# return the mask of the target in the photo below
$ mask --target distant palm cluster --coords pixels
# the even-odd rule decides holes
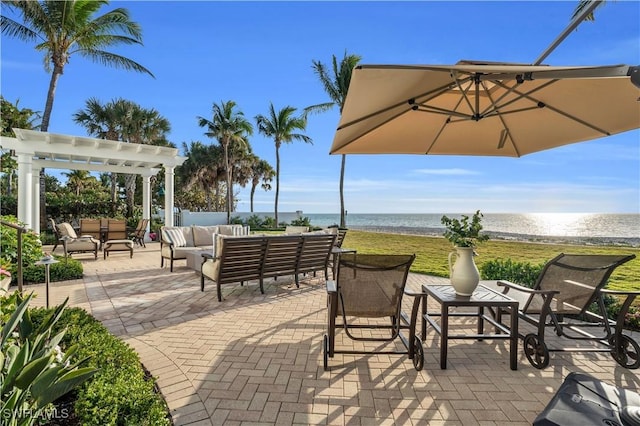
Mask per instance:
[[[270,103],[268,114],[255,116],[255,124],[260,133],[274,140],[276,151],[276,168],[253,154],[249,139],[253,132],[253,126],[233,100],[214,103],[210,117],[196,116],[198,125],[206,130],[204,135],[217,141],[219,145],[209,145],[196,141],[182,147],[188,160],[175,170],[176,188],[180,188],[175,197],[175,206],[195,211],[227,211],[228,223],[237,203],[234,199],[233,185],[251,185],[251,212],[256,188],[260,185],[265,190],[271,190],[271,181],[276,178],[274,210],[276,224],[278,220],[280,161],[279,146],[297,140],[312,144],[311,138],[305,134],[308,113],[325,111],[337,105],[342,110],[353,69],[361,59],[356,55],[348,55],[346,50],[343,59],[332,58],[331,74],[323,63],[313,60],[313,68],[331,101],[305,108],[298,116],[294,107],[286,106],[278,110]],[[51,73],[51,82],[42,116],[29,109],[21,109],[3,99],[2,135],[13,136],[11,128],[48,130],[56,92],[56,84],[73,54],[103,65],[153,75],[151,71],[133,60],[106,50],[121,45],[142,45],[142,32],[139,25],[131,20],[127,8],[117,8],[98,16],[99,10],[109,2],[35,1],[5,2],[2,18],[2,34],[30,42],[36,42],[38,51],[44,51],[46,70]],[[63,187],[41,168],[40,182],[46,189],[40,193],[41,227],[45,228],[46,217],[64,217],[103,213],[133,218],[140,202],[138,175],[103,173],[98,179],[81,170],[64,173],[69,179]],[[84,108],[74,113],[73,120],[85,128],[90,136],[117,141],[175,147],[166,137],[171,127],[169,121],[156,110],[143,107],[133,101],[120,98],[103,103],[96,98],[88,98]],[[2,183],[8,198],[2,205],[4,214],[15,214],[15,163],[7,152],[3,157],[2,169],[6,174]],[[161,202],[164,195],[163,176],[161,172],[152,178],[154,201]],[[343,157],[340,182],[341,224],[345,222],[343,189],[344,161]],[[7,15],[5,11],[21,18],[21,22]],[[57,206],[57,211],[43,211],[51,206]]]

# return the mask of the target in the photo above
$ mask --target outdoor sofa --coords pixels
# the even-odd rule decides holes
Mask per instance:
[[[217,235],[214,249],[209,253],[203,253],[204,262],[201,267],[201,291],[204,291],[205,277],[216,283],[218,301],[222,301],[221,284],[243,283],[252,280],[258,280],[261,293],[264,294],[263,282],[265,278],[275,278],[279,276],[294,275],[296,286],[299,287],[299,275],[323,270],[327,278],[329,258],[337,235],[330,230],[324,230],[293,235],[257,235],[245,237],[233,237]]]
[[[169,261],[170,267],[172,273],[174,260],[186,259],[188,252],[198,249],[205,250],[213,250],[213,235],[217,234],[230,236],[249,235],[249,227],[231,224],[233,225],[199,226],[179,226],[171,227],[163,226],[160,233],[161,239],[161,267],[164,267],[165,258]]]

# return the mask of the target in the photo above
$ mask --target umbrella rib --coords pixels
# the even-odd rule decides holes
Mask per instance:
[[[418,95],[408,100],[399,102],[395,104],[371,113],[359,118],[346,123],[336,129],[341,130],[376,116],[385,112],[389,111],[406,104],[411,106],[411,110],[418,107],[417,103],[428,102],[444,93],[451,88],[451,83],[448,84]],[[432,96],[424,101],[418,102],[415,100],[426,96]]]
[[[490,97],[490,90],[486,86],[485,80],[483,80],[482,83],[486,93],[488,94],[488,96],[492,101],[490,105],[480,114],[480,117],[484,117],[488,115],[492,108],[495,109],[503,108],[508,105],[520,99],[519,97],[506,103],[503,105],[496,106],[500,101],[510,94],[514,92],[519,83],[516,82],[513,86],[509,87],[504,84],[498,86],[505,88],[506,90],[503,94],[498,97],[495,101]],[[490,82],[497,85],[498,80],[490,80]]]
[[[404,110],[380,123],[379,124],[356,136],[347,142],[341,145],[340,148],[341,149],[349,145],[357,140],[362,137],[372,132],[400,116],[408,112],[410,110]],[[338,128],[339,130],[345,126]],[[349,123],[354,125],[355,123]]]
[[[500,139],[497,146],[498,149],[503,149],[507,138],[511,141],[511,144],[516,153],[519,158],[521,155],[517,145],[512,136],[507,125],[504,120],[503,115],[496,107],[495,111],[502,125],[503,129]],[[492,105],[495,105],[491,92],[487,90],[485,83],[483,81],[483,86]],[[515,90],[512,88],[507,91]]]
[[[521,98],[525,98],[533,102],[540,108],[548,108],[552,111],[578,123],[590,128],[603,134],[604,135],[608,136],[611,134],[609,132],[596,126],[589,123],[579,118],[565,112],[557,108],[545,103],[529,95],[543,88],[560,80],[551,80],[551,81],[532,90],[526,93],[523,93],[517,90],[514,90],[514,93],[518,94]],[[504,84],[498,81],[494,82],[504,88],[505,88]],[[508,104],[514,102],[512,101],[507,104],[498,107],[503,107]]]
[[[451,73],[452,78],[453,78],[456,85],[460,91],[462,95],[462,97],[466,102],[469,108],[473,113],[470,118],[476,117],[478,111],[473,106],[467,95],[467,91],[471,88],[474,83],[471,76],[467,77],[466,81],[459,81],[458,78],[453,76],[453,73]],[[468,82],[471,84],[465,89],[462,88],[462,84]],[[479,98],[476,92],[476,100]],[[456,106],[456,109],[459,105],[459,102]],[[476,89],[477,91],[477,84]]]

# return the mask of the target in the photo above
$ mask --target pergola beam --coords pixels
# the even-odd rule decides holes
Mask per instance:
[[[173,209],[173,180],[175,167],[182,164],[187,158],[178,155],[178,150],[173,148],[106,140],[86,137],[73,136],[13,128],[16,138],[0,137],[0,148],[14,151],[18,161],[18,219],[27,227],[39,233],[40,220],[39,212],[38,186],[39,177],[37,171],[43,168],[67,169],[143,175],[143,219],[150,219],[151,206],[150,177],[157,174],[161,166],[165,168],[165,187],[171,190],[165,192],[165,225],[170,226],[174,224]]]

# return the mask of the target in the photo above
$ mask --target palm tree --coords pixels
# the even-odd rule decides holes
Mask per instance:
[[[58,80],[63,73],[65,67],[74,53],[100,64],[153,75],[149,70],[133,60],[103,49],[121,45],[142,44],[142,33],[138,24],[130,19],[128,9],[118,8],[99,16],[95,16],[98,10],[109,3],[107,0],[83,1],[70,1],[48,0],[44,1],[22,0],[3,0],[3,5],[21,15],[23,23],[18,22],[4,15],[0,16],[0,27],[3,34],[29,42],[36,41],[36,50],[44,52],[46,72],[52,72],[40,129],[45,133],[48,129]],[[41,229],[46,228],[45,193],[44,188],[45,168],[40,170],[40,209]]]
[[[28,129],[32,129],[36,127],[35,121],[41,116],[38,113],[28,108],[21,108],[18,100],[13,104],[0,95],[0,134],[3,136],[16,137],[12,128]],[[14,178],[17,167],[17,162],[12,158],[13,154],[10,150],[0,156],[0,170],[7,175],[7,189],[6,194],[11,196],[14,185]]]
[[[269,117],[259,115],[255,117],[259,132],[266,136],[274,139],[276,150],[276,175],[275,214],[275,226],[278,227],[278,210],[280,167],[280,161],[279,150],[282,143],[290,143],[294,140],[300,140],[306,143],[312,143],[312,139],[305,135],[300,133],[294,133],[294,131],[299,130],[305,131],[306,127],[306,120],[305,116],[299,117],[294,116],[296,108],[289,106],[285,107],[276,113],[272,102],[269,109]]]
[[[271,182],[276,173],[270,164],[265,160],[260,160],[255,154],[251,166],[251,184],[252,184],[250,196],[250,211],[254,213],[254,197],[257,186],[262,182],[261,187],[266,191],[271,190]]]
[[[578,5],[575,9],[573,14],[571,18],[572,20],[578,16],[587,6],[594,2],[594,0],[580,0]],[[590,21],[595,21],[595,17],[594,14],[596,9],[600,7],[604,4],[606,0],[598,1],[593,11],[586,16],[583,20]]]
[[[104,105],[97,100],[91,97],[86,104],[86,109],[76,112],[73,117],[75,122],[84,126],[90,135],[126,142],[145,144],[153,144],[157,141],[164,141],[166,133],[170,132],[170,125],[167,119],[161,116],[157,110],[144,108],[133,102],[121,98],[115,99]],[[133,215],[136,180],[136,174],[126,174],[125,179],[125,189],[127,204],[127,218]],[[114,173],[112,177],[112,198],[113,196],[117,177]]]
[[[92,177],[88,171],[84,170],[73,170],[69,172],[63,172],[64,175],[67,176],[67,187],[74,190],[77,197],[79,197],[81,192],[85,189],[87,181]]]
[[[243,113],[236,109],[236,103],[233,101],[222,101],[220,104],[214,103],[212,109],[212,119],[210,120],[200,116],[197,117],[199,126],[207,128],[206,136],[217,139],[224,151],[224,161],[226,173],[227,207],[227,222],[229,225],[231,218],[231,209],[233,208],[232,197],[232,176],[231,165],[229,159],[229,149],[231,144],[245,144],[247,135],[253,134],[253,128],[250,122],[245,118]]]
[[[219,194],[220,178],[226,175],[223,163],[223,156],[222,147],[218,145],[205,145],[198,141],[194,141],[188,146],[183,142],[183,151],[187,159],[181,166],[176,169],[177,174],[185,189],[187,191],[197,188],[205,193],[206,207],[208,211],[218,211],[219,201],[218,203]]]
[[[362,58],[357,55],[348,55],[346,50],[344,56],[339,63],[335,55],[332,55],[332,75],[328,70],[326,65],[316,60],[313,61],[312,68],[332,101],[307,107],[304,111],[305,115],[311,112],[323,112],[329,110],[335,106],[338,106],[341,114],[343,109],[353,70]],[[344,178],[345,172],[346,156],[343,154],[341,158],[341,165],[339,189],[340,195],[340,227],[346,227],[344,196]]]
[[[89,135],[100,138],[110,140],[118,140],[119,136],[118,129],[118,119],[113,101],[104,105],[96,98],[91,97],[85,103],[85,108],[76,112],[73,116],[73,121],[84,127]],[[110,175],[111,203],[112,215],[115,214],[115,208],[117,200],[117,173],[111,171]]]

